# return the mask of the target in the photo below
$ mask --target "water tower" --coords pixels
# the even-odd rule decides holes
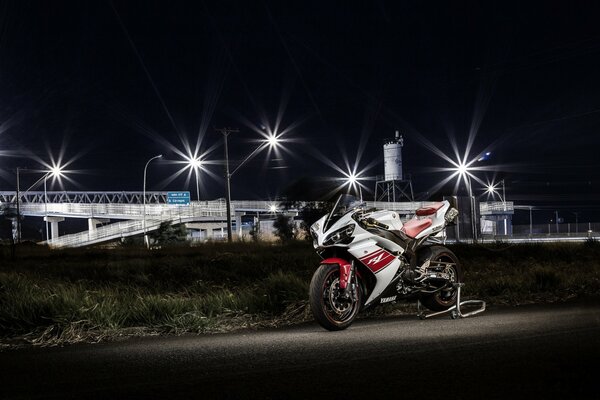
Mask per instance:
[[[375,201],[397,202],[404,201],[414,201],[412,183],[410,179],[404,179],[402,168],[402,157],[403,137],[396,130],[394,138],[385,140],[383,145],[384,163],[384,176],[378,177],[375,190]]]

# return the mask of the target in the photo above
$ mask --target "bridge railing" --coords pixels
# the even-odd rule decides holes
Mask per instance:
[[[51,203],[73,203],[96,204],[144,204],[144,191],[139,191],[117,192],[111,191],[107,192],[95,191],[84,192],[78,191],[23,191],[18,195],[22,204],[32,203],[36,204]],[[145,191],[146,204],[167,204],[168,192],[164,191]],[[8,203],[16,201],[16,191],[0,191],[0,203]]]
[[[57,238],[51,239],[46,242],[53,247],[77,247],[126,237],[144,233],[144,220],[130,220],[128,221],[121,221],[98,227],[94,230],[86,231],[74,234],[65,235]],[[146,222],[146,232],[150,232],[158,228],[162,222],[181,223],[196,221],[198,220],[198,215],[182,214],[175,216],[164,215],[147,217]],[[224,211],[220,216],[225,217],[226,213]]]
[[[144,211],[144,206],[140,204],[96,204],[74,203],[50,203],[48,204],[25,204],[21,205],[21,212],[26,215],[40,216],[51,215],[58,215],[67,217],[90,218],[137,219],[143,219]],[[223,202],[217,201],[210,202],[193,202],[189,205],[147,204],[145,208],[146,217],[161,216],[171,219],[178,216],[189,217],[189,216],[204,217],[214,216],[218,217],[226,215],[226,208]]]
[[[480,202],[480,211],[481,215],[504,214],[514,214],[514,205],[512,201],[505,202]]]

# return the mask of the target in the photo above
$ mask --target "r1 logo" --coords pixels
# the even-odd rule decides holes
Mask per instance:
[[[381,261],[384,256],[384,254],[382,251],[377,257],[371,258],[368,262],[368,264],[375,264]]]
[[[360,261],[368,267],[372,272],[376,273],[381,270],[388,266],[395,258],[392,254],[383,249],[380,249],[364,257],[360,258]]]

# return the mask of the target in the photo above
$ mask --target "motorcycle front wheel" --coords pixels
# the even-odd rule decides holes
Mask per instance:
[[[361,307],[363,294],[362,289],[360,284],[355,287],[355,296],[344,297],[342,291],[339,286],[340,268],[337,264],[323,264],[315,271],[310,284],[309,296],[311,308],[314,317],[319,324],[326,329],[331,331],[342,330],[351,325],[358,313]]]

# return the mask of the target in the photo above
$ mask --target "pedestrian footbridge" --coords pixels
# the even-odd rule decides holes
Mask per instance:
[[[192,201],[187,204],[168,204],[168,192],[40,192],[22,192],[18,197],[14,191],[0,192],[0,205],[8,204],[15,209],[23,216],[43,218],[49,224],[47,244],[54,247],[77,247],[112,241],[144,233],[144,222],[146,232],[156,230],[162,222],[185,223],[188,227],[205,232],[205,237],[211,238],[217,230],[222,232],[227,222],[226,203],[224,199],[208,201]],[[286,204],[276,201],[232,201],[230,218],[238,235],[242,235],[242,216],[253,215],[259,218],[283,212],[289,215],[296,215],[307,202],[297,202]],[[394,210],[403,215],[411,215],[418,208],[431,204],[431,202],[367,202],[368,207]],[[88,219],[88,229],[82,232],[59,236],[59,223],[68,218]],[[512,212],[512,202],[510,206]]]

